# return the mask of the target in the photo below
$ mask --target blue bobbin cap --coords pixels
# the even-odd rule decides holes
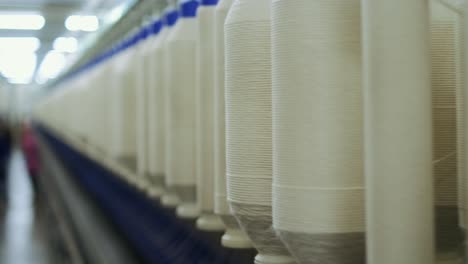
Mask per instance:
[[[158,34],[162,28],[163,24],[161,20],[159,19],[158,19],[154,21],[153,22],[151,25],[151,34]]]
[[[199,6],[199,2],[195,0],[189,0],[182,2],[180,5],[180,11],[181,17],[188,17],[188,18],[197,16],[196,15],[198,6]]]
[[[147,39],[145,38],[149,37],[150,33],[151,33],[151,29],[150,26],[146,26],[142,28],[141,33],[140,40]]]
[[[164,20],[165,25],[169,26],[170,27],[174,25],[176,23],[179,16],[178,11],[174,9],[171,9],[166,12]]]
[[[206,6],[212,6],[217,5],[218,1],[219,0],[201,0],[201,5]]]

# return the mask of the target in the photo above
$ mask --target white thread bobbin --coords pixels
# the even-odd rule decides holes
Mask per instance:
[[[431,34],[432,76],[432,97],[433,137],[434,147],[433,158],[435,191],[436,241],[437,257],[447,259],[446,255],[457,257],[454,253],[460,248],[463,241],[461,229],[459,228],[457,182],[457,108],[456,101],[457,83],[456,38],[458,13],[457,13],[436,1],[431,1]]]
[[[106,112],[106,108],[102,107],[107,98],[107,85],[105,85],[104,78],[109,76],[109,68],[107,64],[102,63],[92,70],[96,73],[94,77],[90,84],[93,90],[92,94],[93,100],[93,108],[95,123],[95,129],[94,133],[95,137],[95,144],[98,150],[103,153],[106,153],[106,149],[108,145],[108,128]]]
[[[366,205],[366,222],[367,264],[421,264],[434,263],[434,242],[432,158],[432,143],[430,57],[429,7],[427,0],[402,0],[384,1],[362,0],[364,102]]]
[[[464,157],[463,162],[464,166],[464,184],[463,188],[464,192],[464,199],[463,203],[465,206],[464,211],[465,231],[468,219],[468,208],[466,208],[468,205],[468,159],[468,134],[466,133],[468,130],[468,82],[463,79],[463,88],[461,92],[460,96],[463,96],[463,101],[464,103],[460,105],[464,114],[463,115],[463,119],[464,131],[462,140],[464,141]],[[468,60],[468,47],[465,42],[468,26],[468,19],[465,18],[460,22],[464,25],[461,27],[463,31],[461,35],[461,42],[462,44],[460,50],[461,50],[460,54],[463,56],[461,62],[463,70],[462,75],[464,78],[467,74],[468,67],[465,66]],[[464,1],[463,10],[464,14],[468,14],[468,2]],[[465,257],[468,253],[468,247],[465,247]]]
[[[69,89],[69,93],[68,91],[70,97],[69,102],[69,107],[65,110],[69,111],[68,116],[70,119],[71,124],[70,125],[70,132],[71,136],[75,138],[79,135],[79,131],[82,125],[79,118],[80,118],[81,111],[76,110],[81,108],[80,104],[81,105],[78,94],[80,90],[78,88],[76,80],[73,80],[68,83]]]
[[[215,11],[215,44],[214,48],[215,52],[214,79],[214,171],[215,191],[214,200],[214,212],[220,216],[224,223],[226,231],[221,240],[222,245],[229,248],[251,248],[252,244],[244,232],[240,228],[234,217],[231,213],[227,201],[226,170],[225,126],[225,99],[224,95],[225,77],[224,34],[224,25],[227,14],[234,0],[221,0],[218,4]]]
[[[122,138],[122,145],[124,152],[119,161],[129,168],[132,172],[136,172],[137,167],[136,160],[137,151],[136,146],[136,119],[135,121],[136,113],[136,102],[137,68],[138,70],[136,57],[139,43],[124,51],[128,53],[128,64],[123,73],[123,78],[122,82],[118,87],[120,90],[122,98],[120,98],[120,108],[122,108],[123,114],[121,120]]]
[[[206,231],[221,231],[225,229],[220,217],[214,214],[214,141],[213,137],[214,129],[214,94],[214,78],[214,19],[216,3],[207,6],[203,0],[197,12],[198,25],[197,68],[196,114],[197,112],[197,142],[196,146],[197,150],[196,154],[197,164],[196,168],[197,172],[197,200],[201,213],[200,217],[196,220],[196,225],[198,229]]]
[[[273,223],[275,229],[292,254],[299,263],[318,263],[322,264],[343,263],[365,263],[365,242],[363,158],[361,67],[360,0],[330,0],[325,2],[314,0],[273,0],[272,10],[273,128]]]
[[[108,59],[101,67],[97,78],[96,85],[100,91],[98,96],[100,105],[97,111],[99,111],[100,125],[99,132],[99,140],[101,143],[101,148],[104,154],[108,156],[110,153],[110,147],[111,143],[110,139],[109,134],[112,129],[109,116],[109,112],[108,97],[111,91],[112,87],[108,83],[108,79],[112,72],[111,64]]]
[[[99,99],[98,90],[101,89],[94,86],[98,72],[95,71],[96,68],[93,68],[84,75],[78,77],[83,80],[82,84],[84,85],[83,90],[83,95],[81,104],[83,108],[85,113],[84,118],[86,125],[85,137],[87,142],[86,146],[88,151],[90,150],[93,151],[99,148],[99,130],[103,125],[99,123],[98,115],[99,117],[99,111],[97,106],[100,104]]]
[[[146,189],[148,185],[148,173],[149,175],[148,166],[149,162],[147,153],[148,153],[149,144],[148,139],[149,139],[147,131],[148,127],[148,117],[149,117],[147,100],[149,91],[150,80],[149,73],[153,74],[148,67],[148,60],[149,46],[151,43],[150,38],[143,39],[138,46],[135,53],[135,60],[136,74],[135,78],[136,100],[135,104],[136,106],[136,113],[135,117],[136,125],[136,137],[135,139],[137,151],[137,174],[139,187],[142,189]]]
[[[172,188],[180,199],[180,203],[177,209],[177,215],[182,218],[196,218],[199,214],[199,210],[196,204],[195,145],[195,110],[196,60],[196,52],[198,33],[198,23],[194,16],[184,16],[184,8],[185,2],[181,6],[181,12],[182,16],[172,30],[167,39],[169,59],[168,63],[169,67],[169,84],[168,88],[169,98],[169,128],[170,132],[169,153],[169,163],[167,183],[170,188]]]
[[[175,208],[181,202],[175,191],[169,184],[170,180],[169,180],[171,168],[171,146],[172,142],[170,125],[171,112],[170,114],[170,91],[171,67],[170,63],[171,59],[170,52],[170,46],[168,36],[173,32],[175,24],[176,24],[178,15],[178,10],[169,8],[166,13],[166,17],[165,22],[169,22],[169,17],[172,13],[175,17],[173,23],[168,24],[166,35],[162,43],[163,52],[164,60],[164,80],[163,78],[164,85],[163,89],[165,104],[165,136],[166,134],[165,143],[165,164],[164,162],[165,171],[164,175],[165,189],[163,194],[161,197],[161,204],[166,207],[171,208]]]
[[[152,197],[160,197],[164,191],[164,182],[166,155],[165,144],[166,137],[165,133],[166,127],[166,108],[165,89],[166,71],[165,62],[164,45],[168,32],[168,28],[164,26],[156,37],[154,42],[150,50],[150,54],[149,67],[152,71],[151,80],[152,87],[150,87],[148,97],[149,110],[150,114],[149,119],[149,130],[150,154],[151,160],[149,168],[151,186],[150,184],[149,195]]]
[[[465,56],[464,52],[465,42],[465,34],[464,17],[460,17],[457,19],[456,42],[455,44],[456,48],[455,53],[456,51],[457,83],[456,97],[457,113],[457,164],[458,182],[458,195],[459,203],[458,201],[459,213],[459,223],[464,233],[466,229],[466,194],[465,163],[465,144],[464,140],[465,126],[465,114],[464,110],[465,104],[464,98],[465,80]]]
[[[133,51],[131,49],[127,49],[116,59],[115,63],[113,83],[113,92],[111,96],[113,132],[112,134],[113,142],[113,149],[112,153],[113,158],[124,163],[128,166],[134,167],[134,160],[136,151],[134,142],[135,136],[135,102],[135,95],[134,90],[132,91],[134,80],[134,71],[131,60]]]
[[[228,193],[228,201],[233,213],[259,253],[254,260],[258,264],[269,263],[294,263],[287,250],[272,229],[272,205],[271,201],[272,183],[272,153],[271,64],[271,35],[270,0],[237,0],[232,4],[225,23],[225,53],[226,65],[225,74],[226,82],[225,93],[226,115],[226,162]]]

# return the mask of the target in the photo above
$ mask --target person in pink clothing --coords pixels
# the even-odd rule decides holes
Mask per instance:
[[[27,166],[28,171],[32,181],[34,189],[37,191],[37,176],[39,172],[40,165],[39,160],[37,142],[35,136],[29,123],[25,123],[23,128],[22,135],[21,143],[23,152],[26,160]]]

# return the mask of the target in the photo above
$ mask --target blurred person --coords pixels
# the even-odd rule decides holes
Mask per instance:
[[[27,165],[27,169],[30,176],[33,187],[35,194],[38,190],[38,186],[37,179],[39,171],[39,162],[37,142],[34,134],[30,124],[27,121],[23,126],[21,138],[21,145]]]
[[[0,118],[0,194],[3,199],[6,199],[7,185],[8,163],[11,151],[12,145],[12,137],[10,127],[5,119]]]

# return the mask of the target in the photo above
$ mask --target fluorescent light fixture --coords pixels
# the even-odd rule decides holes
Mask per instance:
[[[87,15],[72,15],[68,17],[67,18],[65,22],[65,27],[70,31],[85,31],[90,32],[95,31],[99,29],[99,20],[97,16]]]
[[[41,42],[38,38],[32,37],[0,37],[0,54],[7,53],[18,52],[16,53],[27,52],[32,52],[37,51],[40,47]]]
[[[31,52],[19,52],[7,53],[1,54],[0,68],[0,72],[8,79],[15,80],[23,80],[23,82],[30,82],[33,76],[36,66],[37,61],[37,57],[35,53],[30,51]]]
[[[39,30],[43,28],[45,24],[45,19],[42,15],[34,14],[27,14],[17,13],[19,14],[11,13],[0,13],[0,29],[21,30]]]
[[[11,78],[7,79],[8,82],[12,84],[29,84],[31,81],[31,79],[20,79]]]
[[[98,30],[99,26],[99,21],[97,17],[95,16],[82,16],[81,19],[81,30],[83,31],[92,32]]]
[[[76,52],[78,47],[78,42],[76,38],[72,37],[59,37],[57,38],[56,38],[53,44],[54,51],[55,50],[60,52],[64,52],[71,53]]]
[[[38,73],[38,78],[36,78],[42,82],[45,80],[56,78],[58,76],[65,65],[66,61],[66,57],[65,57],[64,53],[53,50],[52,50],[47,53],[42,62],[39,68]]]

